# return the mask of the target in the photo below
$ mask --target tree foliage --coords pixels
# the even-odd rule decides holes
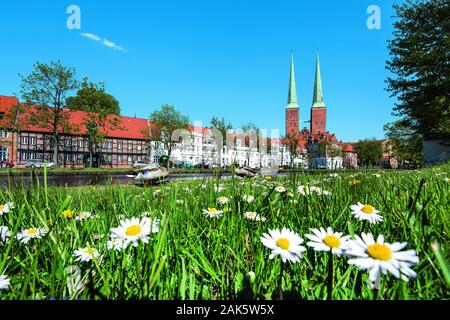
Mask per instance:
[[[93,161],[93,155],[101,148],[101,144],[107,136],[108,130],[114,130],[120,128],[120,111],[119,102],[111,95],[105,92],[104,84],[89,82],[87,78],[84,78],[81,87],[76,96],[67,98],[67,106],[72,110],[78,110],[85,111],[85,115],[82,121],[81,125],[85,127],[88,141],[89,154],[90,156],[89,166],[92,167]]]
[[[228,130],[232,129],[232,125],[230,122],[226,122],[224,118],[222,117],[221,119],[215,116],[214,115],[211,119],[210,124],[210,128],[219,130],[222,134],[224,144],[226,144],[227,132]]]
[[[20,75],[21,79],[20,92],[22,97],[26,102],[28,106],[33,105],[33,108],[28,108],[27,112],[28,116],[28,121],[32,124],[42,128],[50,129],[52,133],[51,147],[53,151],[53,161],[57,166],[59,162],[58,153],[59,155],[60,133],[69,131],[73,128],[69,121],[69,111],[66,107],[66,97],[69,92],[78,88],[79,84],[75,77],[76,73],[75,69],[63,66],[59,61],[46,63],[35,62],[33,71],[26,77]]]
[[[376,162],[381,161],[383,153],[382,146],[381,142],[374,139],[369,139],[361,140],[355,145],[355,149],[358,155],[358,162],[360,165],[371,166],[376,164]]]
[[[161,142],[165,147],[168,151],[169,158],[176,144],[180,142],[179,140],[173,140],[173,133],[177,130],[182,129],[190,131],[189,122],[189,117],[176,110],[173,105],[165,104],[158,109],[151,113],[150,118],[154,127],[151,131],[152,132],[153,140]]]
[[[290,159],[290,166],[293,167],[294,163],[294,159],[299,155],[301,154],[301,149],[299,144],[300,140],[298,134],[294,133],[288,133],[288,134],[284,136],[281,140],[282,145],[284,145],[288,151]]]
[[[450,138],[450,2],[446,0],[425,0],[417,1],[407,0],[406,2],[394,5],[398,19],[394,24],[394,39],[389,41],[390,59],[387,63],[387,68],[393,75],[387,79],[388,86],[387,90],[399,100],[394,107],[394,115],[401,117],[403,129],[408,127],[411,131],[421,135],[425,138]]]
[[[384,127],[385,134],[388,139],[389,137],[389,145],[391,152],[392,156],[401,164],[408,162],[418,164],[422,164],[422,137],[411,129],[405,121],[400,120],[395,122],[386,124]]]

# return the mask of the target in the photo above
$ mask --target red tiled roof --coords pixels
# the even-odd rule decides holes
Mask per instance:
[[[5,112],[1,110],[7,108],[18,104],[18,100],[16,97],[0,96],[0,112]]]
[[[137,139],[143,140],[147,137],[145,133],[148,129],[148,119],[127,117],[125,116],[119,116],[120,122],[117,130],[106,129],[107,136],[114,138]],[[35,111],[37,107],[23,105],[24,111],[19,114],[19,121],[22,125],[20,128],[21,131],[26,131],[46,133],[51,133],[50,129],[41,127],[31,124],[27,119],[31,110]],[[87,132],[86,127],[82,124],[83,120],[87,113],[83,111],[69,111],[69,123],[73,125],[78,127],[64,134],[85,135]],[[18,101],[16,98],[0,96],[0,112],[7,114],[11,112],[13,106],[17,105]],[[111,119],[114,119],[114,116],[107,116]]]

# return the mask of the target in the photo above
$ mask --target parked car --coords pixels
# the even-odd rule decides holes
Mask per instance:
[[[55,166],[53,162],[47,162],[46,160],[38,159],[30,159],[25,162],[25,167],[28,168],[43,168],[45,165],[46,163],[47,168],[52,168]]]
[[[9,161],[0,161],[0,168],[13,168],[15,166],[13,162]]]

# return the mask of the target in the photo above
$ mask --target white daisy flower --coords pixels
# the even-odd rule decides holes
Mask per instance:
[[[74,220],[79,221],[88,220],[86,219],[94,218],[94,216],[89,212],[82,212],[78,213],[74,219]]]
[[[319,195],[323,194],[322,193],[322,191],[320,187],[315,186],[311,186],[310,189],[311,192],[314,192],[318,194]]]
[[[227,204],[229,202],[229,198],[225,197],[226,196],[222,196],[218,198],[218,203],[221,204]]]
[[[322,193],[322,195],[328,196],[332,195],[332,192],[331,191],[323,190]]]
[[[450,183],[450,178],[446,177],[445,179],[444,177],[444,181],[448,183]]]
[[[120,251],[123,249],[124,245],[124,241],[121,239],[112,239],[107,242],[107,249],[109,250],[113,250]]]
[[[287,196],[292,197],[294,197],[294,194],[293,193],[289,191],[288,193],[287,191]]]
[[[148,219],[150,220],[151,228],[151,233],[157,233],[159,232],[159,228],[160,220],[157,218],[153,218],[155,219]]]
[[[11,235],[9,228],[6,226],[0,226],[0,241],[3,242],[7,242],[9,239]]]
[[[219,210],[218,210],[215,208],[209,208],[206,210],[207,209],[203,209],[203,213],[208,217],[213,218],[220,218],[222,215],[223,211]]]
[[[254,196],[250,195],[245,195],[241,198],[244,198],[242,199],[248,203],[252,203],[254,200]]]
[[[86,262],[91,260],[92,258],[97,259],[100,255],[98,251],[94,248],[88,247],[84,248],[80,248],[74,252],[74,256],[77,257],[76,261],[82,261]]]
[[[283,228],[281,231],[277,230],[269,230],[269,234],[264,233],[260,239],[265,246],[272,250],[272,251],[268,259],[272,259],[278,255],[280,255],[284,264],[286,261],[299,262],[300,260],[302,252],[306,251],[306,248],[300,245],[305,241],[298,236],[298,235],[287,228]]]
[[[184,204],[184,200],[177,199],[176,202],[176,204]]]
[[[29,228],[31,229],[26,229],[21,231],[20,233],[16,235],[16,238],[22,242],[22,243],[26,243],[32,239],[39,239],[46,235],[47,231],[45,228]]]
[[[155,195],[160,193],[162,191],[159,189],[154,190],[153,192]]]
[[[0,275],[0,290],[3,290],[8,288],[10,284],[10,280],[4,275]]]
[[[6,213],[10,212],[11,210],[15,208],[14,203],[12,202],[8,202],[4,204],[0,204],[0,216],[1,216]]]
[[[307,186],[300,185],[298,188],[298,192],[303,195],[309,195],[311,192],[309,187]]]
[[[286,191],[287,189],[285,187],[281,186],[277,186],[275,189],[276,192],[282,193]]]
[[[332,177],[337,177],[340,176],[336,173],[330,173],[329,176]]]
[[[375,224],[383,221],[383,217],[382,216],[377,214],[377,213],[381,212],[377,210],[371,205],[367,204],[363,204],[359,202],[355,205],[355,204],[350,206],[353,215],[360,220],[368,220],[370,223]]]
[[[373,235],[369,233],[368,234],[362,233],[361,236],[355,235],[355,240],[350,240],[345,254],[354,257],[348,260],[349,264],[358,266],[361,270],[368,270],[370,282],[375,282],[378,288],[381,273],[386,275],[388,271],[397,278],[401,278],[407,282],[409,277],[415,277],[416,273],[410,268],[419,262],[419,258],[414,250],[400,251],[407,246],[407,242],[401,243],[396,242],[391,244],[384,242],[384,236],[380,234],[375,242]]]
[[[224,190],[226,188],[222,185],[219,185],[214,187],[215,192],[220,192]]]
[[[350,238],[350,236],[343,236],[343,232],[333,232],[332,228],[328,226],[327,230],[321,227],[320,229],[315,228],[311,229],[313,234],[308,234],[304,236],[313,241],[311,241],[306,244],[311,247],[316,251],[330,251],[335,254],[339,256],[343,254],[347,247],[347,242]]]
[[[262,221],[262,222],[266,221],[266,218],[263,217],[258,214],[257,212],[253,212],[249,211],[250,212],[245,212],[244,215],[248,220],[255,221]]]
[[[139,240],[144,243],[148,243],[149,239],[149,235],[153,228],[153,224],[152,219],[145,217],[140,220],[133,217],[133,218],[120,221],[120,226],[116,228],[111,228],[111,239],[118,239],[124,241],[124,248],[127,248],[130,243],[132,243],[134,247],[138,247]]]

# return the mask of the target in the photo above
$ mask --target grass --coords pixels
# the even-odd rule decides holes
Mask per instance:
[[[373,171],[338,172],[338,178],[327,175],[294,175],[268,180],[217,179],[174,182],[151,188],[119,186],[61,188],[48,188],[44,185],[26,189],[5,189],[0,196],[0,204],[13,201],[16,208],[0,216],[0,226],[8,226],[13,236],[8,242],[0,242],[0,275],[4,274],[12,281],[9,287],[0,291],[0,299],[269,299],[278,299],[281,262],[279,257],[269,261],[270,250],[262,245],[259,237],[270,229],[288,227],[304,238],[311,228],[326,227],[352,235],[367,232],[384,235],[388,243],[408,241],[407,249],[415,249],[421,261],[414,268],[418,277],[405,282],[390,275],[383,275],[377,299],[450,299],[448,277],[450,213],[450,183],[444,179],[450,176],[450,163],[439,167],[418,171],[380,172],[380,177],[373,176]],[[331,298],[327,295],[328,253],[315,252],[309,247],[299,264],[285,264],[281,282],[284,299],[374,299],[374,291],[367,286],[368,274],[347,263],[348,258],[335,256],[333,265],[334,285]],[[120,252],[107,250],[106,245],[111,231],[124,217],[141,217],[143,212],[149,212],[150,216],[161,220],[160,231],[151,235],[148,244],[128,248]],[[349,206],[358,202],[369,203],[379,210],[386,221],[375,225],[364,224],[351,216]],[[23,244],[13,238],[14,234],[31,227],[46,227],[49,231],[45,237]],[[102,255],[98,260],[87,262],[75,262],[74,251],[89,245],[97,249]],[[298,185],[314,184],[333,192],[331,196],[313,194],[304,196],[296,192]],[[82,221],[64,218],[62,212],[67,209],[92,212],[97,217]],[[207,218],[201,211],[209,207],[225,209],[223,217],[218,219]],[[242,214],[250,209],[267,218],[267,222],[249,222]],[[294,197],[273,191],[276,185],[283,185],[294,193]],[[231,199],[227,205],[218,205],[217,199],[221,195]],[[242,200],[242,195],[253,195],[256,199],[250,204]],[[219,184],[225,188],[219,192],[214,191]],[[350,186],[350,180],[357,180],[361,182]],[[440,245],[438,253],[435,242]]]

